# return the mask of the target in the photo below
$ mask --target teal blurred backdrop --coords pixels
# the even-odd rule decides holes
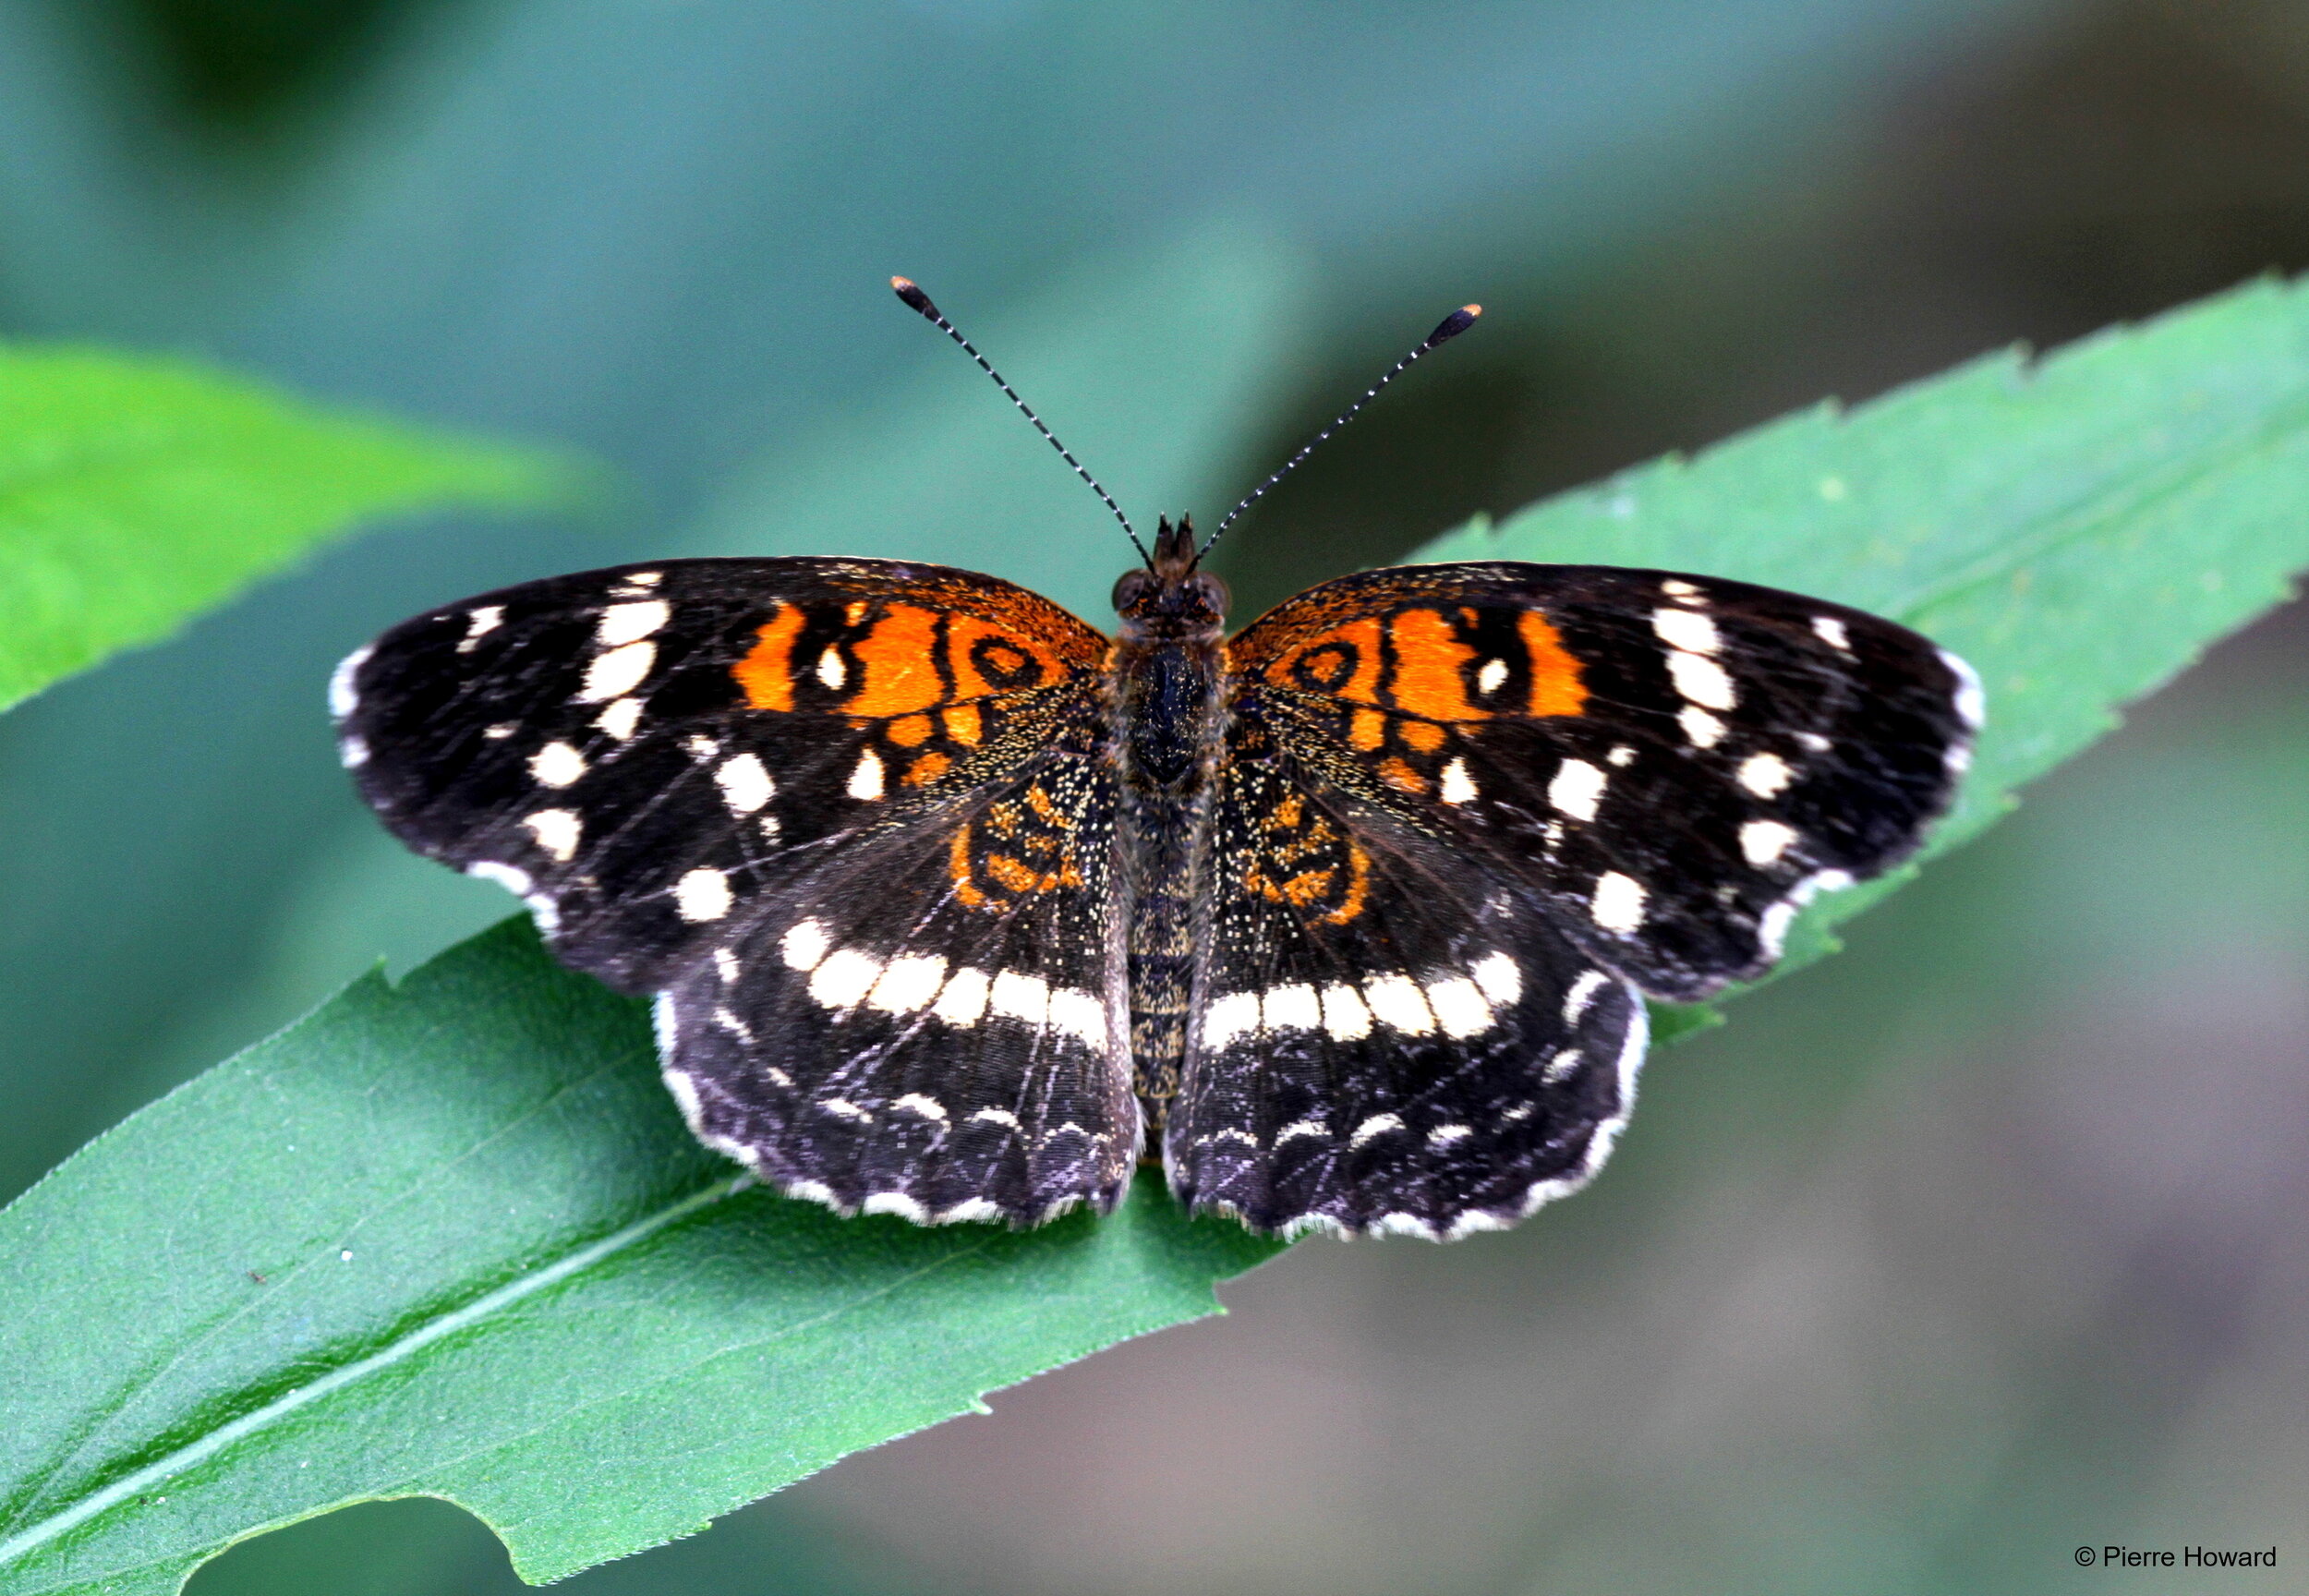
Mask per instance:
[[[1220,510],[1454,303],[1488,314],[1251,518],[1228,557],[1242,609],[1665,449],[1694,446],[1829,393],[1856,399],[2015,337],[2049,344],[2309,258],[2309,0],[1475,0],[1426,6],[941,0],[18,0],[0,10],[0,332],[198,353],[351,404],[594,451],[623,473],[624,497],[584,520],[381,527],[156,648],[71,682],[0,720],[0,1192],[12,1193],[105,1124],[306,1008],[381,955],[400,970],[505,913],[505,898],[401,853],[354,803],[331,754],[319,688],[336,656],[406,612],[498,583],[626,558],[696,552],[922,555],[1022,578],[1096,617],[1125,554],[1111,522],[956,355],[889,298],[893,271],[928,285],[1134,513]],[[2225,647],[1990,835],[1856,926],[1845,956],[1740,1004],[1734,1025],[1656,1058],[1633,1130],[1598,1188],[1511,1234],[1457,1245],[1309,1243],[1227,1290],[1236,1316],[1118,1348],[993,1400],[993,1411],[860,1457],[687,1542],[578,1577],[579,1593],[652,1593],[2032,1592],[2106,1584],[2069,1560],[2077,1543],[2280,1545],[2279,1570],[2156,1589],[2309,1588],[2309,630],[2297,606]],[[517,1588],[491,1538],[453,1508],[414,1502],[360,1508],[240,1547],[195,1578],[197,1595],[460,1596]]]

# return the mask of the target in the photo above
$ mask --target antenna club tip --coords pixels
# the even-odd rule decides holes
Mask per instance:
[[[1481,313],[1481,307],[1474,303],[1459,308],[1439,323],[1424,342],[1423,348],[1431,349],[1467,330]]]
[[[933,319],[937,316],[937,308],[926,294],[911,280],[902,276],[892,276],[890,285],[901,301],[919,313]]]

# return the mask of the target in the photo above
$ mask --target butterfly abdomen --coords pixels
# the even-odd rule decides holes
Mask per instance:
[[[1117,747],[1123,776],[1119,844],[1125,867],[1133,1084],[1150,1129],[1160,1127],[1185,1059],[1196,961],[1195,914],[1214,771],[1225,736],[1224,654],[1215,635],[1148,644],[1125,641],[1116,651]]]

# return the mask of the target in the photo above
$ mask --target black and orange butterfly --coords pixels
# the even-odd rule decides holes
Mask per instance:
[[[655,994],[663,1075],[696,1135],[792,1196],[919,1221],[1039,1223],[1081,1203],[1110,1209],[1141,1157],[1158,1152],[1179,1200],[1266,1230],[1397,1231],[1441,1239],[1510,1225],[1592,1176],[1628,1114],[1647,1038],[1644,996],[1693,999],[1770,967],[1801,904],[1899,862],[1949,804],[1981,717],[1978,683],[1963,662],[1906,628],[1839,605],[1709,576],[1603,567],[1478,562],[1379,569],[1317,585],[1227,638],[1227,595],[1183,519],[1117,585],[1114,638],[1023,587],[949,567],[859,559],[693,559],[561,575],[420,614],[347,659],[332,683],[343,754],[364,796],[411,847],[518,892],[561,959],[624,992]],[[919,289],[900,280],[901,296],[964,345]],[[1468,325],[1469,307],[1388,373]]]

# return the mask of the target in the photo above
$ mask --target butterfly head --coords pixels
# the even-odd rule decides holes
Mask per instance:
[[[1191,517],[1183,516],[1175,526],[1166,518],[1160,520],[1149,565],[1126,572],[1116,584],[1112,601],[1122,621],[1122,635],[1130,641],[1169,641],[1199,636],[1215,637],[1222,628],[1230,596],[1225,582],[1215,574],[1197,569],[1198,554]]]

